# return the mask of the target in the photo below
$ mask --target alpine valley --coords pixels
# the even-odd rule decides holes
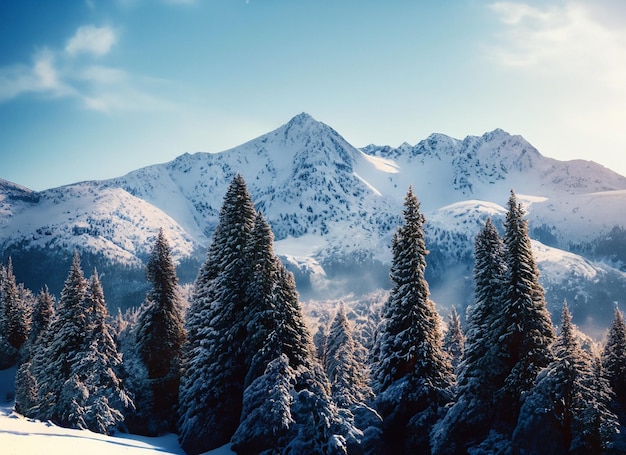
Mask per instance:
[[[17,279],[34,291],[47,284],[58,296],[75,250],[80,253],[84,269],[98,268],[109,306],[122,309],[142,303],[147,287],[143,267],[159,228],[164,228],[178,263],[178,275],[182,283],[193,283],[213,232],[227,186],[238,172],[244,177],[257,208],[265,214],[275,234],[275,251],[294,273],[302,300],[353,299],[389,285],[392,237],[401,220],[404,196],[411,184],[425,214],[428,255],[427,277],[432,297],[442,314],[454,305],[461,311],[472,302],[472,277],[474,237],[489,216],[501,228],[511,188],[526,208],[535,255],[554,322],[566,298],[576,323],[588,334],[600,337],[613,319],[615,305],[626,303],[626,178],[591,161],[558,161],[543,156],[523,138],[498,130],[460,140],[436,133],[415,145],[354,147],[337,132],[303,112],[279,128],[242,145],[220,153],[185,154],[168,163],[153,165],[114,179],[84,182],[37,192],[0,179],[0,257],[5,264],[10,255]]]

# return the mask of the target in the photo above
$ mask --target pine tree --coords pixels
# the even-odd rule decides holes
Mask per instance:
[[[504,334],[498,339],[505,352],[505,362],[507,374],[504,383],[498,394],[501,404],[498,409],[498,419],[505,431],[510,431],[515,424],[521,405],[521,395],[531,389],[539,371],[551,362],[550,345],[554,339],[554,331],[546,305],[543,289],[538,281],[539,273],[533,255],[528,230],[528,224],[524,217],[524,211],[512,190],[505,222],[505,259],[507,266],[504,295],[505,301],[504,310],[495,323],[499,328],[505,328]]]
[[[243,178],[238,174],[228,188],[220,213],[220,218],[207,254],[207,258],[196,280],[192,299],[187,318],[188,338],[183,347],[184,372],[181,381],[179,397],[179,439],[183,448],[190,454],[200,453],[227,443],[239,425],[243,398],[244,382],[247,371],[245,363],[246,355],[244,345],[247,335],[243,319],[247,285],[245,273],[248,269],[246,253],[256,214],[252,201]]]
[[[16,412],[29,416],[34,415],[34,410],[38,401],[38,387],[36,378],[39,374],[37,370],[41,370],[41,360],[39,360],[39,365],[35,358],[39,351],[44,352],[47,347],[45,340],[47,336],[47,332],[54,318],[54,298],[49,292],[46,285],[38,295],[32,318],[31,330],[27,341],[24,346],[24,360],[17,372],[16,377],[16,389],[15,408]]]
[[[448,411],[433,433],[434,452],[440,454],[466,454],[467,448],[476,445],[487,436],[493,423],[496,404],[492,402],[494,394],[503,384],[507,373],[499,338],[505,328],[496,325],[497,316],[502,312],[504,303],[501,297],[503,293],[506,267],[504,256],[504,245],[492,220],[488,218],[475,240],[474,291],[474,304],[468,309],[466,338],[463,361],[457,368],[457,377],[458,385],[455,403]]]
[[[48,287],[44,286],[37,296],[37,302],[33,314],[29,339],[32,345],[36,345],[42,335],[50,326],[55,316],[55,298],[49,291]]]
[[[132,401],[125,391],[120,376],[122,365],[122,359],[114,339],[114,333],[109,321],[109,316],[101,284],[97,273],[95,270],[89,282],[85,298],[85,307],[88,317],[88,332],[80,352],[76,353],[70,381],[76,389],[87,392],[87,397],[73,398],[80,405],[76,410],[81,413],[79,423],[73,422],[74,426],[83,425],[85,429],[104,434],[113,434],[124,420],[125,412],[133,406]]]
[[[452,370],[447,354],[443,350],[439,316],[429,296],[428,284],[425,279],[426,255],[423,227],[425,220],[419,209],[419,203],[411,187],[405,199],[404,224],[398,228],[392,243],[393,257],[390,276],[393,283],[392,291],[382,311],[382,320],[377,337],[377,356],[373,369],[373,376],[378,394],[377,407],[384,420],[383,427],[387,441],[394,446],[391,450],[414,450],[428,445],[428,427],[436,415],[437,409],[449,400],[449,390],[454,381]],[[412,427],[409,433],[407,428],[407,424]],[[411,433],[411,440],[406,439]]]
[[[336,405],[341,408],[349,408],[353,405],[368,402],[374,395],[369,386],[369,375],[364,363],[359,357],[359,353],[362,349],[352,335],[352,329],[347,318],[344,306],[341,304],[331,324],[328,339],[325,369],[331,385],[333,399]]]
[[[615,400],[619,407],[620,413],[626,413],[626,326],[624,322],[624,316],[622,312],[616,308],[614,318],[602,356],[603,373],[609,382],[615,394]]]
[[[73,400],[63,395],[68,393],[69,385],[65,384],[72,378],[74,357],[82,350],[88,329],[87,313],[84,305],[87,292],[87,281],[84,277],[81,267],[78,253],[74,253],[73,260],[58,303],[57,316],[51,325],[49,345],[45,353],[46,358],[36,382],[39,384],[37,418],[44,420],[50,420],[62,426],[73,426],[81,417],[71,407],[75,404]],[[78,393],[78,389],[71,392]]]
[[[465,343],[465,336],[462,329],[460,316],[458,314],[455,307],[453,306],[448,319],[448,328],[443,339],[443,344],[444,350],[450,355],[452,367],[456,369],[456,368],[463,358]]]
[[[13,271],[12,261],[9,257],[1,292],[4,303],[5,319],[5,335],[8,342],[14,349],[19,351],[28,338],[30,327],[30,312],[25,301],[20,294]]]
[[[246,352],[245,365],[248,371],[244,381],[243,410],[240,424],[232,439],[234,449],[241,453],[258,453],[265,450],[316,453],[320,451],[329,451],[332,440],[344,436],[332,435],[334,431],[348,434],[349,430],[339,420],[337,412],[330,399],[328,383],[313,355],[313,347],[308,330],[304,322],[293,276],[273,253],[273,235],[269,226],[262,214],[258,212],[247,248],[248,269],[247,273],[246,304],[242,318],[245,323],[247,336],[244,344]],[[264,401],[268,389],[271,393],[273,401]],[[270,412],[266,419],[258,419],[265,411]]]
[[[289,359],[283,354],[269,363],[263,375],[257,377],[245,391],[241,424],[233,436],[232,440],[237,449],[237,453],[260,453],[264,450],[270,449],[277,450],[279,446],[279,441],[288,431],[295,422],[292,417],[291,410],[294,399],[292,391],[296,373],[289,365]]]
[[[277,272],[275,294],[275,309],[274,317],[276,322],[276,332],[281,344],[281,353],[286,354],[290,361],[291,368],[296,368],[313,363],[314,349],[311,336],[304,320],[294,277],[292,273],[288,271],[277,256],[275,259]]]
[[[144,422],[141,432],[153,435],[175,430],[178,393],[180,382],[180,360],[182,353],[182,346],[186,337],[182,312],[183,304],[178,285],[178,280],[170,248],[163,230],[160,229],[147,265],[147,277],[152,286],[141,308],[135,333],[137,350],[141,359],[146,367],[150,390],[151,404],[148,409],[140,409]]]
[[[111,435],[123,421],[125,410],[133,405],[123,388],[119,375],[121,368],[121,358],[113,337],[113,331],[108,322],[108,313],[101,285],[96,271],[89,281],[84,278],[78,253],[75,253],[70,270],[62,291],[56,315],[48,329],[40,332],[37,351],[33,356],[31,372],[37,386],[37,404],[28,412],[42,420],[50,420],[61,426],[90,430]],[[46,309],[42,314],[50,314]]]
[[[620,433],[617,418],[608,408],[611,397],[608,384],[600,375],[591,356],[582,349],[576,338],[576,330],[571,321],[571,315],[565,302],[563,306],[561,332],[554,345],[554,360],[538,376],[535,387],[527,394],[521,410],[518,424],[513,436],[512,444],[516,451],[523,453],[602,453],[606,450],[614,447],[616,436]]]
[[[266,342],[272,333],[277,331],[280,318],[276,314],[277,310],[276,291],[278,284],[277,277],[279,265],[273,252],[273,234],[269,225],[260,211],[256,216],[254,224],[246,250],[248,264],[247,279],[247,286],[245,292],[245,309],[242,315],[246,327],[247,339],[245,343],[248,348],[245,363],[248,369],[244,384],[244,388],[250,385],[255,379],[263,374],[269,362],[279,356],[282,350],[279,338],[275,337],[276,343],[270,351]],[[261,356],[259,353],[265,345],[265,349]]]
[[[311,339],[303,319],[293,276],[273,253],[273,234],[262,214],[256,214],[242,177],[237,175],[227,192],[207,258],[196,280],[193,299],[187,316],[188,339],[184,346],[184,368],[179,397],[181,416],[179,438],[182,446],[189,453],[199,453],[223,445],[231,439],[240,453],[255,453],[267,450],[303,453],[335,452],[332,442],[342,440],[334,431],[350,432],[341,423],[329,395],[328,381],[314,359]],[[248,417],[263,414],[275,405],[259,399],[261,388],[265,392],[265,387],[269,388],[275,400],[293,396],[276,404],[277,414],[257,422]],[[284,424],[274,425],[274,421],[289,413],[293,416],[293,421],[286,419]]]

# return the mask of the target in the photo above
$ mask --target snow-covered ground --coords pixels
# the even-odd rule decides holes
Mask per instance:
[[[13,390],[13,380],[15,373],[15,367],[8,370],[0,371],[0,452],[4,455],[67,455],[76,454],[99,455],[114,455],[121,454],[130,455],[171,454],[181,455],[185,453],[179,446],[176,435],[172,434],[155,438],[119,433],[112,437],[99,434],[84,430],[77,430],[62,428],[49,423],[28,419],[13,412],[13,403],[6,401],[7,394]],[[211,455],[233,455],[234,453],[226,446],[207,453]]]

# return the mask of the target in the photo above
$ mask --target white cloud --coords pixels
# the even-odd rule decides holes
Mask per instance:
[[[46,49],[36,53],[31,66],[21,64],[0,68],[0,102],[5,102],[26,93],[35,93],[44,94],[54,97],[59,97],[71,95],[74,91],[71,87],[61,81],[55,66],[53,53]]]
[[[107,54],[115,43],[117,39],[115,32],[109,27],[97,27],[93,25],[86,25],[78,28],[74,36],[69,39],[66,45],[65,50],[68,54],[73,55],[84,53],[99,56]]]
[[[55,51],[47,48],[34,53],[31,65],[17,64],[0,67],[0,103],[28,94],[37,95],[41,98],[69,98],[78,101],[83,108],[103,112],[126,111],[161,111],[177,109],[176,105],[163,99],[158,93],[168,86],[167,81],[130,74],[123,69],[101,64],[95,65],[74,57],[79,53],[87,53],[95,55],[103,55],[109,52],[116,39],[112,29],[105,27],[99,28],[89,25],[79,28],[74,36],[69,39],[64,49]]]
[[[609,85],[622,91],[623,83],[626,78],[626,32],[624,28],[608,27],[598,19],[597,8],[590,8],[591,3],[583,2],[568,2],[560,7],[536,7],[525,3],[509,2],[500,2],[490,5],[492,9],[506,27],[504,39],[495,46],[495,55],[500,64],[545,74],[563,75]]]
[[[572,0],[564,2],[539,3],[504,1],[490,4],[490,9],[501,24],[501,31],[488,51],[488,56],[502,68],[510,70],[503,81],[512,98],[516,98],[518,118],[534,131],[530,133],[545,145],[547,154],[575,154],[582,158],[598,160],[608,164],[624,151],[623,127],[626,116],[626,92],[623,87],[626,76],[626,16],[620,13],[626,12],[626,2],[611,0]]]

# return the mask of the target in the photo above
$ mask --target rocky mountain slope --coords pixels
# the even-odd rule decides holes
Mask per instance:
[[[511,187],[526,205],[544,284],[548,289],[550,304],[556,307],[567,296],[576,316],[597,318],[590,322],[600,327],[612,314],[612,304],[626,296],[626,276],[620,269],[626,261],[626,236],[621,237],[626,226],[626,178],[590,161],[563,162],[544,157],[523,138],[498,130],[460,140],[436,133],[415,145],[354,147],[330,127],[303,113],[279,128],[238,147],[219,153],[185,154],[168,163],[150,166],[111,180],[79,183],[36,193],[6,181],[0,181],[0,251],[3,257],[13,255],[17,276],[35,289],[44,282],[58,290],[68,267],[62,265],[76,248],[86,256],[88,264],[104,268],[116,285],[109,286],[115,297],[114,305],[124,306],[141,303],[142,279],[141,265],[160,226],[166,230],[182,267],[182,281],[192,281],[217,220],[225,189],[235,173],[243,174],[258,209],[264,212],[276,234],[276,249],[297,275],[299,288],[305,297],[338,296],[346,292],[364,292],[387,285],[391,237],[401,219],[403,198],[411,184],[427,217],[427,239],[430,252],[428,271],[434,298],[442,306],[464,306],[471,301],[471,259],[474,236],[488,215],[501,222]]]

